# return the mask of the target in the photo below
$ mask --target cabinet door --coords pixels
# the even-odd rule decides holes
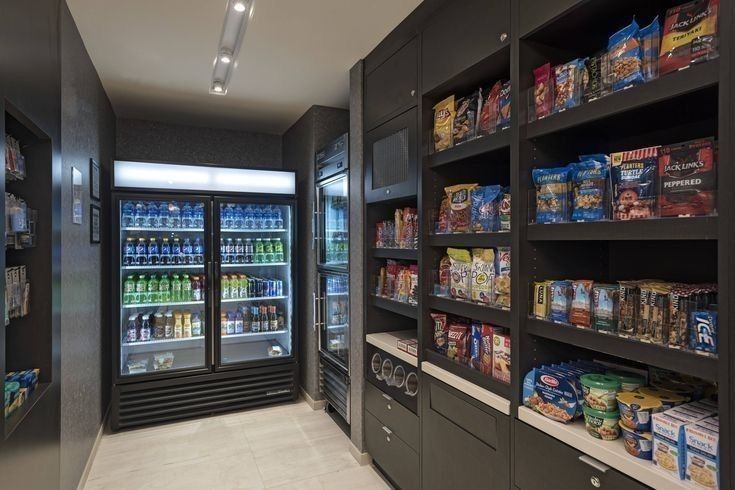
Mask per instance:
[[[374,70],[366,75],[365,86],[364,117],[365,129],[370,130],[395,115],[417,104],[418,96],[418,39],[414,38]]]
[[[399,488],[407,490],[419,488],[419,457],[415,451],[394,433],[392,429],[379,420],[369,412],[365,412],[365,438],[368,451],[376,463],[390,478]]]
[[[520,32],[521,37],[525,36],[534,30],[542,26],[560,15],[577,4],[581,3],[581,0],[546,0],[542,2],[538,2],[538,0],[520,0],[519,16]]]
[[[424,376],[422,387],[422,418],[421,463],[423,488],[430,489],[463,488],[506,489],[510,486],[509,454],[510,450],[509,417],[461,393],[445,384]]]
[[[418,154],[417,137],[417,109],[413,108],[367,133],[365,140],[365,198],[368,203],[416,195],[417,187]]]
[[[503,47],[510,44],[510,7],[509,0],[450,0],[428,21],[422,33],[422,93],[430,91],[453,76],[463,71]]]

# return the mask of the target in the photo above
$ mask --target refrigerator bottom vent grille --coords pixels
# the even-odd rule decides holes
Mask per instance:
[[[254,373],[243,372],[240,376],[224,379],[213,379],[209,377],[205,380],[188,379],[188,382],[171,386],[156,386],[119,393],[118,429],[126,428],[180,419],[293,400],[296,392],[295,373],[291,366],[282,371]]]
[[[320,362],[320,376],[319,381],[321,394],[344,419],[349,425],[350,421],[350,404],[349,379],[340,372],[324,362]]]

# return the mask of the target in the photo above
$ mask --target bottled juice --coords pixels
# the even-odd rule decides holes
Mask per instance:
[[[177,310],[178,311],[174,311],[174,338],[183,338],[183,321],[181,312]]]
[[[147,284],[146,299],[146,303],[157,303],[159,300],[159,282],[157,278],[156,274],[152,274]]]
[[[136,324],[137,316],[135,315],[130,315],[128,321],[125,342],[128,343],[137,342],[137,328]]]
[[[242,329],[244,328],[243,323],[243,317],[241,312],[237,311],[235,314],[234,326],[234,330],[236,334],[242,334],[244,330]]]
[[[147,287],[146,275],[140,274],[136,283],[134,301],[135,304],[139,304],[145,302]]]
[[[165,339],[165,324],[164,315],[159,312],[154,315],[155,324],[154,333],[154,337],[157,339]]]
[[[220,323],[221,327],[221,336],[227,336],[227,316],[225,312],[224,311],[221,315]]]
[[[192,337],[192,330],[191,313],[188,309],[183,312],[183,338],[188,338]]]
[[[268,307],[269,311],[269,329],[272,331],[277,331],[278,329],[278,321],[276,313],[276,307],[272,305]]]
[[[171,283],[171,302],[181,302],[182,290],[182,284],[178,274],[174,274]]]
[[[192,301],[192,286],[191,281],[188,274],[183,274],[181,281],[181,301],[185,302]]]
[[[142,318],[142,323],[139,340],[145,342],[149,341],[151,338],[151,333],[149,319],[149,315],[145,314]]]
[[[252,311],[251,330],[254,334],[261,331],[261,321],[259,309],[256,305],[255,307],[252,307]]]
[[[276,238],[273,243],[274,259],[277,262],[284,262],[285,260],[283,244],[280,238]]]
[[[171,301],[170,281],[167,274],[163,274],[159,282],[159,301],[162,303],[166,303]]]
[[[244,299],[248,297],[248,279],[247,275],[243,274],[239,274],[239,298]]]
[[[229,311],[226,315],[226,325],[227,335],[231,335],[235,334],[235,318],[233,313]]]
[[[230,277],[230,299],[237,299],[240,297],[239,284],[239,276],[236,274],[232,274]]]
[[[263,240],[264,262],[269,263],[274,262],[274,250],[272,241],[268,238]]]
[[[135,303],[135,297],[136,285],[135,281],[134,276],[128,276],[124,282],[123,293],[123,304],[131,304]]]
[[[173,314],[170,310],[165,313],[165,338],[169,339],[174,338],[174,323]]]
[[[193,313],[191,316],[191,333],[193,337],[197,337],[202,336],[203,332],[202,331],[202,325],[201,318],[199,313]]]
[[[254,256],[254,263],[265,263],[264,249],[264,245],[262,239],[256,237],[254,248],[255,249]]]
[[[230,297],[230,282],[229,275],[225,274],[222,275],[221,284],[221,298],[224,299],[229,299]]]

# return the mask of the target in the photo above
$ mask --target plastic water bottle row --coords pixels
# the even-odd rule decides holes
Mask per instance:
[[[203,203],[192,203],[188,202],[180,203],[175,201],[163,202],[123,201],[121,215],[121,227],[126,228],[155,228],[202,229],[204,224],[205,207]]]
[[[222,229],[264,230],[284,229],[284,222],[282,210],[279,206],[237,205],[231,204],[221,206],[220,215]]]

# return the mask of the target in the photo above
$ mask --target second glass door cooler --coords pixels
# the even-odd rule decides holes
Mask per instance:
[[[349,371],[349,344],[350,340],[349,329],[349,306],[348,275],[336,273],[319,273],[319,291],[320,305],[318,313],[320,317],[318,323],[320,327],[319,337],[320,351],[347,371]]]
[[[318,265],[347,271],[348,261],[348,246],[349,242],[348,217],[349,210],[348,203],[348,174],[344,173],[317,185],[319,242]]]

